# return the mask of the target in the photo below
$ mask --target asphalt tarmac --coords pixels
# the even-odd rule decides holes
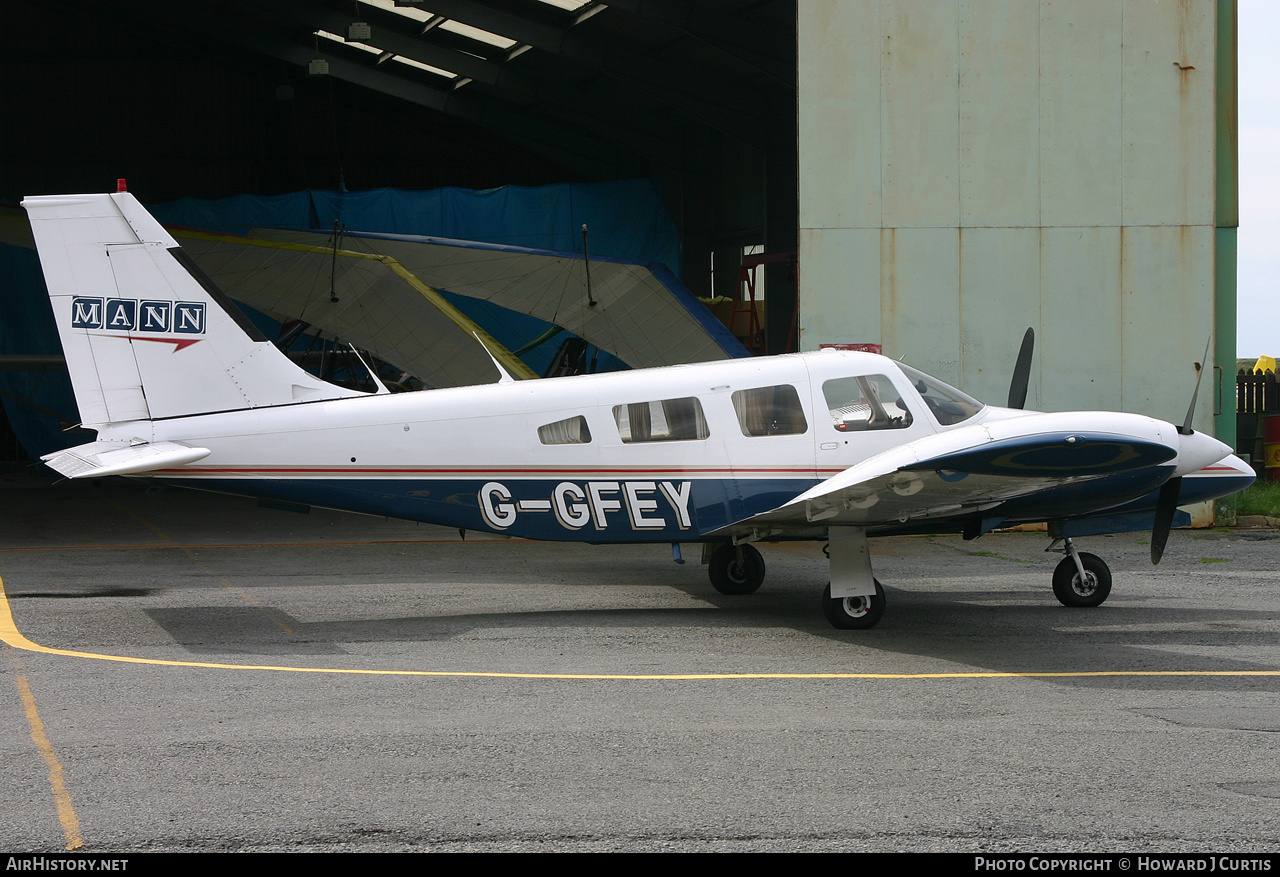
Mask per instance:
[[[872,631],[834,631],[818,607],[827,567],[818,544],[763,545],[769,576],[757,595],[725,598],[711,589],[694,545],[677,566],[668,546],[581,546],[478,537],[433,527],[314,510],[306,516],[258,508],[252,501],[126,482],[64,483],[11,474],[0,478],[0,646],[1,847],[9,851],[288,850],[348,851],[479,850],[1276,852],[1280,847],[1280,534],[1273,530],[1175,531],[1160,567],[1150,566],[1145,533],[1080,540],[1113,567],[1113,596],[1098,609],[1065,609],[1049,591],[1055,555],[1043,534],[992,534],[970,543],[949,535],[872,540],[873,562],[890,600],[884,620]]]

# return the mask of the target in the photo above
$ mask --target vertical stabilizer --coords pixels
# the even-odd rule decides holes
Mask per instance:
[[[83,424],[91,426],[366,395],[324,382],[297,366],[262,336],[130,193],[29,197],[22,202],[28,212]]]

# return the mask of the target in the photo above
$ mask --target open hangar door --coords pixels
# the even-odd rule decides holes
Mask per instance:
[[[85,0],[56,0],[24,8],[13,24],[25,37],[0,63],[7,67],[0,99],[9,119],[19,120],[1,146],[0,200],[14,206],[25,194],[107,190],[122,176],[143,203],[324,189],[534,186],[643,177],[660,180],[665,205],[680,230],[682,281],[699,296],[736,291],[736,263],[748,248],[783,251],[795,248],[795,0],[705,0],[696,4],[640,0],[601,4],[579,0],[436,0],[421,3],[300,0],[206,3],[193,0],[132,0],[107,6]],[[783,351],[795,303],[790,278],[782,270],[768,274],[770,350]],[[30,353],[12,345],[1,353]]]

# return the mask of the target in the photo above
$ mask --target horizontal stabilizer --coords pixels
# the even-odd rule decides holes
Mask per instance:
[[[46,455],[41,458],[46,464],[65,477],[73,479],[114,475],[126,475],[182,466],[199,460],[209,455],[210,450],[174,442],[145,443],[122,446],[117,443],[95,442]]]

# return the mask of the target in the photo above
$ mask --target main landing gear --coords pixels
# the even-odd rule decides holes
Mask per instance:
[[[1078,552],[1070,538],[1053,540],[1047,551],[1061,551],[1065,556],[1055,569],[1052,579],[1053,593],[1063,605],[1071,607],[1091,607],[1101,605],[1111,593],[1112,577],[1108,566],[1102,559],[1090,553]],[[1059,542],[1063,543],[1061,548],[1057,547]]]
[[[886,609],[886,595],[882,586],[872,575],[865,531],[860,528],[846,527],[831,527],[828,533],[829,545],[824,549],[831,561],[831,578],[821,598],[823,614],[834,628],[846,630],[870,629],[880,621]],[[743,595],[754,593],[762,584],[765,574],[765,563],[758,550],[748,543],[722,543],[704,555],[711,583],[720,594]]]
[[[886,608],[886,598],[884,590],[877,579],[875,585],[875,594],[871,596],[851,596],[839,598],[832,598],[830,584],[825,588],[822,600],[823,612],[829,623],[835,628],[848,630],[872,628],[879,622]]]
[[[765,563],[759,551],[751,545],[746,543],[735,545],[726,543],[718,547],[710,556],[708,574],[713,587],[722,594],[731,595],[744,595],[754,593],[761,585],[765,576]]]

